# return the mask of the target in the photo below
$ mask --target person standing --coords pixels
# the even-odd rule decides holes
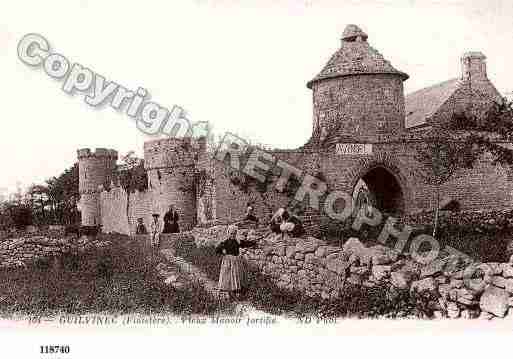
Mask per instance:
[[[144,223],[143,218],[138,218],[137,221],[136,234],[139,235],[144,235],[148,233],[146,227]]]
[[[169,209],[165,214],[163,219],[164,221],[164,226],[163,233],[178,233],[180,232],[178,223],[179,217],[178,213],[175,209],[173,205],[169,205]]]
[[[258,219],[254,214],[254,208],[251,203],[248,202],[247,205],[246,213],[244,219],[246,221],[248,221],[255,222],[257,225],[259,221]]]
[[[160,234],[161,226],[159,220],[159,214],[155,213],[152,216],[153,220],[151,224],[151,246],[154,247],[158,247],[160,238]]]
[[[254,246],[257,243],[244,240],[238,240],[236,235],[237,233],[237,227],[232,225],[227,228],[226,239],[216,247],[216,253],[223,255],[218,284],[218,289],[223,292],[227,292],[231,299],[232,298],[238,295],[244,284],[245,274],[245,270],[242,259],[239,256],[241,248]]]

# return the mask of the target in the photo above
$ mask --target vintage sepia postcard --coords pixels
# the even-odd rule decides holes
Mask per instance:
[[[397,338],[410,337],[390,354],[394,356],[489,356],[513,333],[513,4],[506,0],[337,0],[209,0],[129,2],[89,0],[49,1],[6,0],[0,6],[0,61],[3,120],[0,135],[0,357],[66,359],[170,355],[194,357],[212,355],[215,348],[225,356],[294,356],[343,355],[383,355]],[[294,346],[281,341],[282,336],[294,336]]]

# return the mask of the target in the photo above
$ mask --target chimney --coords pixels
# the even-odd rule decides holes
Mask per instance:
[[[464,81],[481,80],[487,79],[486,66],[486,57],[483,53],[479,52],[467,52],[461,57],[462,73],[462,78]]]

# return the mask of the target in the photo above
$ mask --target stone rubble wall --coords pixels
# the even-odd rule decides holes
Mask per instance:
[[[350,284],[370,287],[385,285],[391,292],[406,291],[429,298],[429,305],[436,317],[461,318],[483,318],[506,317],[513,305],[513,263],[488,263],[484,273],[477,271],[472,278],[468,275],[471,262],[461,257],[451,256],[436,259],[425,265],[413,260],[410,255],[402,254],[382,245],[366,246],[356,238],[349,238],[342,247],[336,247],[314,237],[298,238],[282,238],[265,230],[239,229],[237,234],[238,238],[256,241],[258,246],[242,250],[242,255],[252,269],[262,273],[278,286],[290,290],[298,290],[308,296],[331,300],[338,298],[346,285]],[[226,235],[226,225],[219,225],[209,228],[195,228],[191,233],[198,247],[216,246]]]
[[[84,253],[93,249],[103,247],[110,245],[110,241],[101,241],[94,237],[90,237],[83,236],[79,238],[73,237],[60,238],[60,239],[43,236],[33,236],[31,237],[9,238],[0,242],[0,269],[22,267],[24,267],[39,260],[52,258],[72,253]]]

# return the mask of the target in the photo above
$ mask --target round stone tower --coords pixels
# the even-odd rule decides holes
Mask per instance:
[[[118,158],[118,153],[114,150],[99,148],[93,152],[89,149],[80,149],[77,151],[79,167],[79,186],[80,200],[79,205],[81,213],[81,221],[82,225],[87,226],[101,225],[100,192],[103,186],[110,183],[116,167],[116,162]]]
[[[194,185],[194,179],[196,162],[200,151],[204,150],[202,142],[188,138],[167,138],[145,142],[144,147],[144,153],[145,167],[148,173],[148,189],[152,192],[153,206],[150,210],[154,213],[160,214],[160,219],[162,222],[164,214],[168,211],[170,205],[173,205],[178,212],[180,218],[179,222],[181,231],[190,229],[195,225],[196,217],[196,199]]]
[[[404,131],[405,106],[404,101],[403,81],[407,79],[408,75],[395,69],[382,55],[367,43],[368,35],[355,25],[348,25],[343,32],[341,47],[331,58],[319,74],[313,79],[307,83],[307,87],[313,90],[313,139],[321,143],[331,142],[325,140],[343,141],[370,142],[383,140]]]

